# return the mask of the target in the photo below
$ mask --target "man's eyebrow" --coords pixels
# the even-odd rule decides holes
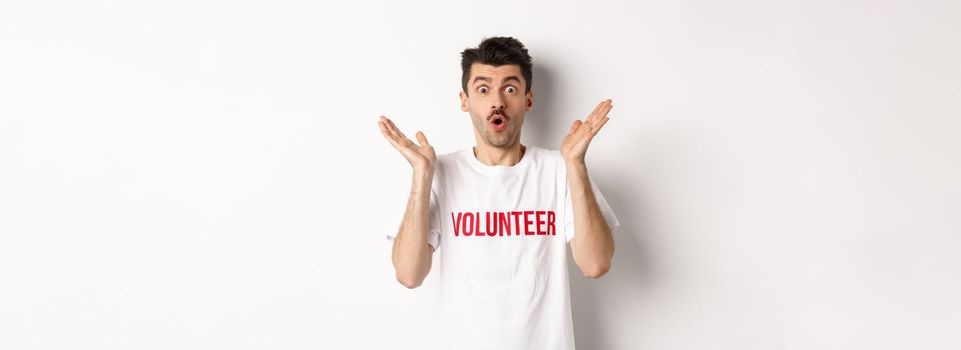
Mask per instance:
[[[482,76],[476,76],[472,83],[473,84],[474,84],[479,80],[485,81],[485,82],[489,83],[492,81],[491,78]],[[502,83],[512,80],[516,81],[517,83],[521,82],[519,78],[519,77],[512,75],[513,76],[509,76],[502,79]]]
[[[472,83],[473,84],[475,84],[478,80],[482,80],[489,83],[491,82],[491,79],[487,77],[480,76],[476,76]]]

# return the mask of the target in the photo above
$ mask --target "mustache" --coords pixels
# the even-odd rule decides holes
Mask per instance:
[[[494,115],[498,115],[502,116],[505,120],[509,120],[512,118],[506,114],[503,110],[494,110],[496,111],[492,111],[487,119],[489,120],[493,118]]]

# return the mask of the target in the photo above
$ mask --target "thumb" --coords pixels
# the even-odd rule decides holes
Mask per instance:
[[[570,132],[572,133],[576,131],[582,124],[583,123],[579,120],[575,120],[571,127]]]
[[[429,144],[423,132],[419,131],[416,133],[416,137],[421,146],[429,146]]]

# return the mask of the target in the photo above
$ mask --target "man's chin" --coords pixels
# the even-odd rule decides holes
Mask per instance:
[[[515,142],[513,138],[510,138],[506,139],[489,139],[487,140],[488,145],[489,145],[496,148],[509,148],[513,146]]]

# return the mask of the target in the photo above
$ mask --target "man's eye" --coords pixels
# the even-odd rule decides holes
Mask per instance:
[[[513,93],[515,91],[514,87],[509,87],[506,89],[508,93]]]
[[[486,93],[487,92],[487,88],[485,87],[482,87],[478,88],[478,91],[482,93]]]

